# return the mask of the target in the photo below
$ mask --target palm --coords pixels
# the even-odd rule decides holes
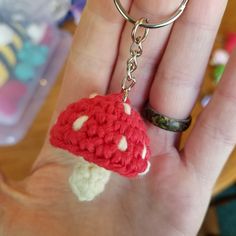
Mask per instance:
[[[71,172],[71,165],[74,160],[70,159],[62,164],[57,163],[45,165],[34,171],[30,177],[21,183],[21,188],[27,192],[28,198],[23,194],[18,200],[12,199],[8,202],[8,218],[4,225],[6,231],[6,235],[29,236],[34,235],[37,231],[37,235],[93,235],[98,232],[102,235],[167,235],[195,235],[199,227],[207,205],[210,195],[210,191],[204,192],[203,185],[196,177],[196,173],[191,169],[187,168],[181,160],[177,151],[173,149],[167,154],[155,157],[153,157],[153,167],[151,172],[147,178],[135,180],[127,180],[114,174],[108,185],[105,192],[93,202],[89,203],[83,203],[79,202],[69,189],[68,182],[68,177]],[[14,217],[16,208],[20,216],[17,220],[14,227],[8,226]],[[54,155],[49,159],[55,159]],[[18,233],[21,228],[22,234]],[[188,222],[189,219],[196,220]]]
[[[0,200],[3,204],[2,227],[6,235],[28,236],[35,235],[88,235],[169,235],[195,235],[202,221],[211,193],[211,189],[223,165],[233,148],[236,140],[235,134],[236,126],[233,121],[229,124],[224,121],[231,118],[225,114],[236,114],[236,108],[232,101],[235,97],[233,89],[236,85],[231,76],[236,73],[232,59],[222,83],[211,104],[203,113],[191,133],[183,150],[180,154],[176,145],[178,138],[175,134],[157,128],[148,123],[148,132],[151,139],[152,159],[152,169],[146,178],[132,180],[127,180],[114,174],[104,193],[99,196],[95,201],[88,203],[79,202],[69,189],[68,180],[77,159],[60,150],[56,150],[46,142],[38,159],[34,165],[30,177],[19,183],[9,182],[10,188],[3,184]],[[133,104],[137,109],[141,108],[148,98],[153,107],[160,112],[169,116],[182,119],[188,116],[195,102],[217,29],[227,1],[217,0],[218,1],[192,0],[183,16],[174,26],[151,32],[149,38],[144,46],[144,54],[139,63],[139,68],[136,74],[138,83],[130,97]],[[103,94],[107,91],[119,91],[128,54],[131,27],[128,23],[124,26],[111,1],[100,1],[90,0],[77,31],[68,64],[66,76],[54,118],[70,103],[94,92]],[[131,9],[131,14],[138,17],[146,16],[152,18],[156,13],[157,8],[166,15],[177,9],[178,1],[169,3],[163,0],[153,1],[134,0]],[[15,217],[16,210],[19,216],[13,228],[9,226]],[[132,1],[125,1],[126,8],[130,5]],[[223,121],[224,127],[220,128]]]

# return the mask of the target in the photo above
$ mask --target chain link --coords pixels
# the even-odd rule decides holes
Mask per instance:
[[[132,36],[132,43],[130,49],[130,57],[127,61],[127,64],[126,75],[122,82],[122,91],[124,95],[123,100],[125,103],[127,99],[129,94],[129,93],[136,83],[136,78],[134,74],[133,73],[137,70],[138,66],[138,61],[137,59],[142,55],[143,51],[142,43],[145,41],[148,35],[149,31],[148,27],[144,29],[144,33],[142,35],[138,35],[139,28],[144,24],[142,23],[148,23],[147,19],[143,18],[142,18],[136,22],[133,28],[131,36]]]

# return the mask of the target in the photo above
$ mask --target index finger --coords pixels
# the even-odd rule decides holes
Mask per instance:
[[[97,92],[102,94],[106,92],[109,80],[113,69],[113,65],[115,61],[119,43],[120,36],[123,26],[124,21],[117,11],[112,1],[102,0],[89,0],[82,15],[80,23],[76,30],[68,61],[65,77],[62,87],[61,93],[58,101],[57,110],[60,111],[65,108],[68,104],[77,100],[80,98],[85,97],[94,92]],[[132,0],[124,0],[122,4],[128,9]]]

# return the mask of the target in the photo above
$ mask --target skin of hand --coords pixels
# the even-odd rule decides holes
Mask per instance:
[[[31,174],[24,180],[16,182],[0,177],[0,236],[29,236],[33,235],[44,236],[72,236],[76,235],[87,236],[99,235],[106,236],[137,236],[141,235],[156,236],[192,236],[196,235],[202,223],[210,199],[213,186],[227,159],[235,146],[236,138],[236,98],[235,94],[236,80],[236,56],[234,52],[223,78],[212,100],[197,120],[183,149],[179,151],[178,144],[179,136],[147,124],[149,135],[151,139],[152,159],[152,169],[146,177],[133,180],[126,179],[114,173],[104,192],[92,202],[79,202],[69,187],[68,180],[77,159],[68,153],[54,148],[50,145],[47,138],[43,148],[32,168]],[[227,4],[227,0],[191,0],[181,18],[174,24],[158,30],[151,30],[148,38],[144,45],[144,54],[140,59],[137,73],[138,83],[129,96],[133,104],[139,111],[148,98],[154,109],[168,116],[182,119],[189,115],[196,101],[217,31]],[[58,115],[69,104],[95,92],[102,94],[109,92],[120,91],[120,82],[124,74],[130,43],[131,24],[124,21],[115,8],[112,0],[92,0],[88,1],[75,35],[62,88],[52,122],[54,123]],[[181,1],[149,0],[126,1],[121,2],[134,17],[148,17],[152,21],[160,20],[173,12]]]

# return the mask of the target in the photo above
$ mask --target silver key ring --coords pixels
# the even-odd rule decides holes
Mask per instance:
[[[164,20],[156,24],[146,23],[141,24],[140,26],[146,28],[152,29],[164,27],[174,22],[181,16],[184,11],[187,4],[189,0],[183,0],[181,4],[174,14],[167,19]],[[137,20],[130,16],[125,9],[124,9],[119,0],[114,0],[115,5],[118,10],[123,17],[130,22],[134,24],[138,21]]]

